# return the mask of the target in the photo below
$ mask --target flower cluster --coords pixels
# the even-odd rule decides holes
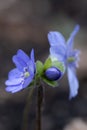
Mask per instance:
[[[78,67],[79,55],[79,50],[73,49],[74,38],[77,33],[79,30],[79,25],[77,25],[74,30],[71,34],[70,37],[67,42],[65,40],[62,34],[58,32],[53,31],[48,33],[48,39],[50,46],[50,54],[48,58],[46,59],[45,63],[43,63],[40,61],[39,60],[35,62],[34,55],[34,50],[32,49],[30,56],[30,57],[23,51],[20,48],[18,51],[16,55],[14,55],[12,59],[16,67],[17,68],[15,68],[9,72],[8,76],[8,80],[5,83],[7,87],[6,86],[6,91],[14,93],[19,91],[34,83],[34,82],[38,84],[38,82],[41,82],[41,80],[48,84],[48,85],[53,86],[53,87],[59,85],[56,83],[58,83],[57,81],[62,78],[65,73],[66,70],[67,72],[67,73],[70,89],[70,98],[74,97],[77,95],[79,86],[78,80],[76,74],[76,68]]]

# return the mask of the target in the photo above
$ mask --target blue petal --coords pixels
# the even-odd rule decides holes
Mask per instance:
[[[17,57],[18,57],[26,63],[28,62],[30,58],[28,56],[25,52],[20,49],[17,51]]]
[[[73,49],[75,50],[68,51],[67,54],[68,57],[79,57],[80,51],[81,50]]]
[[[8,86],[13,85],[17,85],[21,84],[22,80],[22,78],[15,78],[11,80],[8,80],[4,83]]]
[[[22,72],[21,72],[16,68],[14,69],[13,69],[9,72],[8,77],[9,80],[11,80],[15,78],[19,78],[22,74]]]
[[[53,49],[57,55],[58,54],[64,57],[66,54],[66,48],[65,48],[62,46],[61,45],[57,45],[57,46],[50,47],[52,51]],[[52,55],[52,52],[51,53]]]
[[[12,59],[16,66],[20,71],[23,71],[23,68],[27,66],[27,65],[30,60],[30,59],[27,54],[20,49],[19,49],[17,53],[17,55],[13,56],[13,59]]]
[[[19,91],[23,89],[22,85],[17,85],[19,86],[7,86],[6,89],[7,92],[11,92],[14,93]]]
[[[78,25],[76,25],[73,31],[70,36],[70,37],[67,42],[67,50],[72,50],[73,48],[73,41],[75,36],[78,32],[80,28],[80,26]]]
[[[71,98],[76,96],[78,94],[78,90],[79,86],[78,80],[75,73],[74,69],[72,67],[68,67],[68,71],[67,69],[68,73],[68,78],[70,90],[70,94],[69,96],[70,100]]]
[[[66,56],[66,50],[61,46],[53,46],[55,47],[50,47],[50,54],[55,57],[60,61],[63,61],[64,63]]]
[[[79,58],[80,52],[81,54],[80,50],[74,49],[73,51],[73,55],[78,58]]]
[[[28,72],[31,74],[35,72],[35,67],[31,59],[28,64]]]
[[[34,64],[35,61],[34,54],[34,49],[32,49],[30,56],[30,57]]]
[[[24,62],[22,61],[24,60],[22,60],[15,55],[15,57],[14,55],[12,59],[16,66],[20,71],[23,71],[24,67],[26,67],[26,63]]]
[[[25,81],[23,85],[23,88],[26,88],[32,81],[34,77],[34,74],[30,75],[27,79],[26,77]]]
[[[65,44],[65,40],[62,34],[58,32],[52,31],[53,32],[49,32],[48,35],[48,40],[50,45],[53,46],[61,45],[66,48]]]
[[[34,72],[36,71],[35,61],[34,54],[34,49],[32,49],[30,56],[31,60],[32,60]]]

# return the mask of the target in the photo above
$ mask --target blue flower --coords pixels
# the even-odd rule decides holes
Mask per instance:
[[[53,81],[57,80],[61,77],[62,73],[61,72],[58,68],[54,67],[52,67],[48,68],[45,72],[45,75],[48,79]]]
[[[75,49],[73,49],[74,38],[77,33],[79,30],[79,25],[77,25],[74,29],[69,38],[67,42],[66,43],[65,39],[61,33],[57,32],[53,31],[55,32],[49,32],[48,34],[48,38],[50,45],[50,55],[55,58],[56,57],[59,61],[64,62],[65,65],[67,69],[67,73],[70,89],[70,93],[69,97],[71,100],[71,98],[76,96],[78,93],[79,84],[78,81],[76,74],[76,68],[78,67],[79,55],[80,51]]]
[[[30,56],[30,57],[24,52],[20,49],[18,50],[16,55],[14,55],[12,59],[16,66],[16,68],[15,68],[9,72],[8,77],[8,79],[5,83],[7,87],[6,86],[6,91],[14,93],[19,91],[27,87],[32,81],[34,77],[36,69],[35,65],[34,56],[34,50],[32,49]]]

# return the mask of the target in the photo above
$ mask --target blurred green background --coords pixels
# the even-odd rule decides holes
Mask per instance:
[[[45,97],[42,120],[42,130],[66,130],[65,126],[69,124],[73,120],[75,120],[77,126],[82,123],[83,127],[78,128],[78,130],[87,130],[87,126],[85,125],[87,121],[87,57],[86,59],[87,53],[87,0],[0,0],[0,130],[21,130],[23,112],[28,94],[28,88],[22,91],[15,94],[5,93],[5,87],[4,83],[7,78],[8,72],[15,66],[12,62],[12,57],[18,49],[23,49],[28,55],[33,47],[35,50],[35,56],[36,60],[39,59],[43,61],[46,59],[49,54],[49,44],[47,38],[47,33],[52,30],[59,31],[64,35],[67,40],[69,36],[76,24],[80,24],[80,30],[75,39],[75,47],[81,50],[81,55],[80,66],[77,72],[78,77],[80,84],[79,92],[78,96],[70,101],[68,99],[69,91],[68,84],[66,76],[60,81],[60,87],[55,88],[55,89],[45,85]],[[36,94],[36,89],[34,95],[31,101],[31,106],[29,112],[29,130],[33,130],[35,126]],[[69,129],[69,130],[73,130],[73,125]],[[75,126],[74,130],[77,130]]]

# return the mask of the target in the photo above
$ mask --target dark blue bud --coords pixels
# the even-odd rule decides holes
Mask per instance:
[[[58,80],[61,76],[62,73],[61,72],[58,68],[54,67],[52,67],[48,68],[45,72],[45,75],[47,79],[54,81],[54,80]]]

